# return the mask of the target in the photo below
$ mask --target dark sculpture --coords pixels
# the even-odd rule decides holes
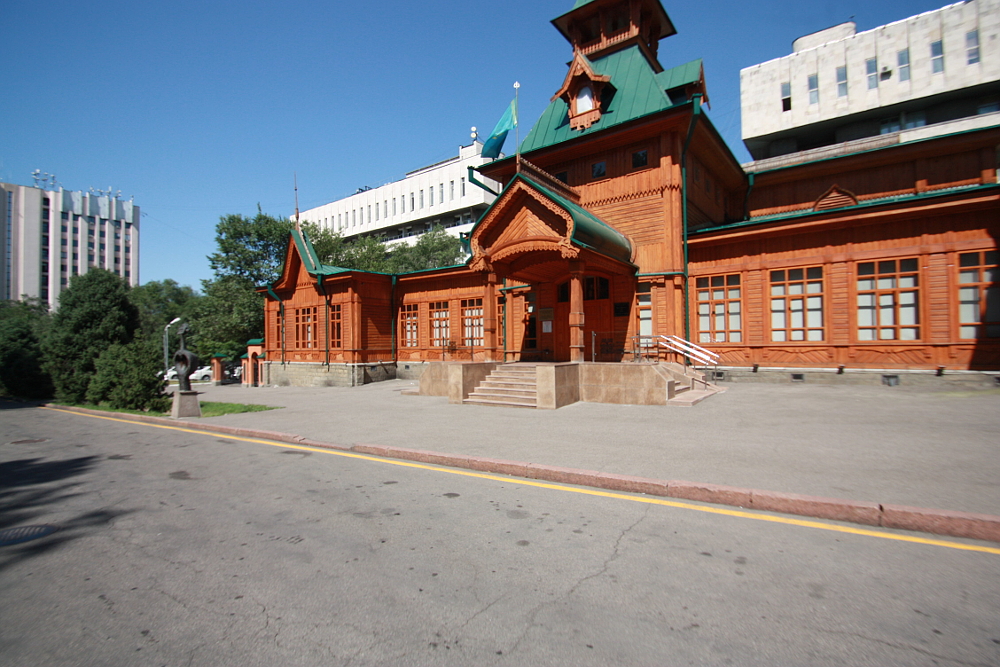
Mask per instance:
[[[192,352],[186,348],[185,337],[189,330],[188,324],[184,323],[178,328],[178,333],[180,340],[180,347],[174,355],[173,359],[179,383],[179,391],[191,391],[190,381],[189,377],[192,372],[197,369],[199,361],[197,356]]]

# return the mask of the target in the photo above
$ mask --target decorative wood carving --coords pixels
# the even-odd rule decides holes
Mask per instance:
[[[839,187],[835,184],[816,200],[812,207],[812,210],[819,211],[850,206],[858,204],[858,198],[852,193]]]

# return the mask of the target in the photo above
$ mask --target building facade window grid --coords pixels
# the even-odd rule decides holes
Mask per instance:
[[[857,337],[858,341],[901,340],[913,341],[920,339],[919,295],[919,263],[916,257],[898,260],[884,260],[876,262],[862,262],[857,264]]]
[[[978,29],[966,33],[967,65],[975,64],[980,62],[980,53]]]
[[[740,274],[725,275],[696,278],[696,293],[699,330],[699,342],[706,343],[742,343],[741,280]]]
[[[824,341],[824,288],[822,267],[802,268],[770,271],[770,284],[771,340],[775,342]]]
[[[429,317],[431,325],[431,344],[435,347],[445,347],[449,345],[450,341],[450,324],[449,301],[442,301],[429,303]]]
[[[940,73],[944,71],[944,65],[943,42],[940,40],[932,42],[930,46],[931,53],[932,73]]]
[[[811,74],[813,75],[808,75],[807,80],[809,99],[809,105],[818,104],[819,103],[819,95],[818,74]]]
[[[473,299],[465,299],[461,300],[461,304],[463,321],[463,344],[468,347],[482,346],[484,341],[484,328],[483,303],[482,297]]]
[[[295,308],[295,330],[294,347],[297,349],[313,349],[316,345],[316,321],[317,307]]]
[[[342,308],[340,304],[331,304],[328,309],[329,323],[329,330],[328,334],[329,344],[331,348],[341,348],[342,344]]]
[[[865,61],[866,70],[867,86],[869,90],[878,88],[878,71],[877,58],[870,58]]]
[[[401,347],[417,347],[419,344],[419,304],[404,304],[400,313],[400,321]]]
[[[781,82],[781,93],[782,111],[785,112],[790,111],[792,107],[791,92],[791,82]]]
[[[962,253],[959,256],[958,281],[959,339],[1000,338],[1000,259],[998,251]]]
[[[836,68],[837,91],[838,97],[847,97],[848,93],[847,68],[846,66],[840,66]]]

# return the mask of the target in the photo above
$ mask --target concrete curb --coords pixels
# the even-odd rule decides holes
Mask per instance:
[[[637,493],[845,522],[994,542],[1000,542],[1000,516],[821,497],[675,480],[661,480],[540,464],[371,444],[359,444],[349,447],[278,432],[204,423],[197,423],[169,418],[100,411],[77,407],[46,404],[50,408],[100,416],[112,416],[116,418],[248,438],[254,438],[299,445],[471,470],[628,493]]]

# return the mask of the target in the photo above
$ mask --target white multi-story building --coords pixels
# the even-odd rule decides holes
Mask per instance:
[[[377,236],[386,241],[404,241],[412,244],[418,236],[438,224],[454,235],[471,230],[479,216],[496,199],[493,194],[470,182],[468,168],[479,166],[491,160],[481,157],[483,143],[475,140],[471,145],[460,147],[458,156],[408,173],[400,180],[375,188],[363,188],[351,196],[302,212],[300,219],[340,233],[348,239],[360,236]],[[499,183],[475,177],[495,191],[499,192]]]
[[[25,296],[39,298],[56,308],[60,293],[66,287],[71,276],[84,274],[91,268],[104,268],[122,276],[133,286],[139,283],[139,207],[109,195],[0,183],[0,237],[4,251],[0,263],[0,298],[17,300]]]
[[[911,132],[908,138],[921,138],[977,128],[1000,123],[1000,0],[966,0],[859,33],[851,21],[796,39],[789,55],[741,70],[742,138],[755,161],[877,136]]]

